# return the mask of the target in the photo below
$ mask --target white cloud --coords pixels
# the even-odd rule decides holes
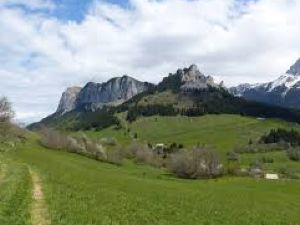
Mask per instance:
[[[124,8],[101,1],[94,1],[82,22],[62,21],[41,12],[30,13],[8,5],[26,3],[26,7],[32,9],[52,9],[56,6],[50,1],[40,0],[25,1],[19,0],[8,0],[0,4],[0,81],[0,94],[8,95],[14,104],[19,118],[26,121],[40,118],[54,111],[62,91],[69,85],[82,85],[90,80],[102,82],[113,76],[128,74],[142,80],[157,82],[164,76],[180,67],[196,63],[204,73],[216,76],[219,79],[224,79],[226,84],[236,84],[242,82],[268,81],[280,75],[300,56],[300,0],[260,0],[256,1],[232,0],[131,0],[129,7]]]
[[[31,10],[52,10],[55,8],[55,4],[50,0],[2,0],[0,3],[0,7],[11,7],[22,6],[27,8]]]

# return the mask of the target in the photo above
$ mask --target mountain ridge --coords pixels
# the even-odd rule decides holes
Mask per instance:
[[[234,87],[228,89],[233,95],[245,98],[245,99],[252,100],[265,103],[284,107],[295,108],[300,108],[300,57],[290,68],[287,72],[276,79],[270,82],[254,84],[241,84]]]
[[[85,86],[81,88],[77,87],[71,87],[67,88],[65,92],[63,92],[58,108],[55,114],[58,116],[61,116],[71,111],[76,110],[89,109],[93,111],[102,107],[105,105],[117,105],[121,104],[131,98],[135,95],[149,89],[153,84],[146,82],[142,82],[138,80],[127,75],[123,75],[122,77],[116,77],[112,78],[105,82],[100,83],[94,82],[88,82]]]
[[[196,65],[192,65],[187,68],[179,69],[174,73],[170,73],[165,77],[156,85],[145,82],[140,82],[126,76],[111,79],[107,82],[98,84],[90,82],[81,90],[77,97],[75,109],[61,116],[53,114],[39,122],[28,127],[33,128],[43,125],[77,130],[86,129],[101,129],[113,125],[120,126],[120,122],[116,114],[123,113],[128,121],[133,121],[140,117],[144,117],[157,115],[162,116],[200,116],[208,114],[235,114],[263,118],[278,118],[294,122],[300,122],[300,113],[296,110],[292,110],[277,106],[271,106],[270,104],[262,103],[234,96],[224,87],[223,82],[217,84],[211,76],[206,76],[200,72]],[[138,88],[137,85],[143,85],[148,88]],[[98,96],[98,94],[103,92],[110,95],[102,95]],[[270,85],[263,88],[272,88]],[[114,91],[119,94],[114,96]],[[86,90],[87,94],[83,94]]]

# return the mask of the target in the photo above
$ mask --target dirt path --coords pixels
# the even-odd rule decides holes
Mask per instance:
[[[33,188],[32,189],[32,197],[33,203],[32,201],[31,216],[31,220],[33,225],[50,225],[51,223],[50,217],[49,214],[46,203],[45,202],[44,196],[42,188],[42,184],[40,179],[38,175],[30,169],[30,173],[32,177]]]

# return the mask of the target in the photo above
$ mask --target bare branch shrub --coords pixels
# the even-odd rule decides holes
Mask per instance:
[[[136,142],[133,142],[129,147],[127,151],[127,157],[133,159],[134,159],[135,162],[140,163],[141,163],[157,167],[161,167],[163,164],[163,160],[161,156],[156,153],[150,148],[146,145],[140,144]]]
[[[195,147],[192,151],[182,150],[177,153],[172,155],[168,164],[170,171],[174,173],[177,176],[183,178],[195,179],[204,178],[214,178],[218,176],[222,175],[222,165],[216,153],[213,151],[203,146],[201,147]]]
[[[119,165],[122,164],[123,154],[115,147],[109,151],[106,151],[104,147],[98,142],[88,138],[85,134],[81,134],[76,136],[70,136],[58,131],[52,129],[46,128],[41,129],[41,137],[42,135],[41,141],[42,145],[51,149],[62,150],[79,154],[105,162],[107,162]]]
[[[0,100],[0,140],[1,142],[6,141],[9,137],[11,135],[13,126],[12,125],[10,122],[14,114],[11,104],[7,99],[6,97],[1,97]]]

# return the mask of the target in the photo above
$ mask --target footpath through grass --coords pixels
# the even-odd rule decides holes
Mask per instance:
[[[109,224],[128,225],[193,225],[197,224],[216,225],[292,225],[299,224],[300,218],[300,181],[269,181],[244,178],[223,178],[215,180],[201,181],[182,180],[174,178],[164,171],[144,166],[138,166],[128,162],[123,166],[118,166],[102,163],[73,154],[49,150],[43,148],[32,141],[20,147],[18,152],[13,156],[14,160],[21,161],[29,165],[39,174],[44,186],[44,193],[53,225],[105,225]]]

